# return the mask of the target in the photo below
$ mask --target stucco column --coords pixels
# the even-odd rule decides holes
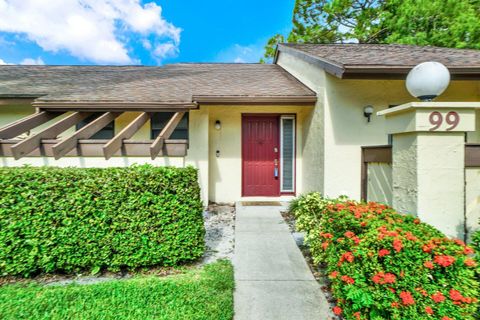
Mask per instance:
[[[208,162],[209,158],[209,139],[209,115],[207,107],[202,107],[199,109],[190,111],[189,124],[189,147],[187,155],[185,159],[185,165],[190,165],[196,167],[199,171],[199,183],[201,190],[201,195],[204,206],[208,206],[209,168]]]
[[[386,119],[387,133],[393,134],[392,159],[393,200],[391,205],[400,212],[416,215],[423,221],[434,226],[449,236],[463,238],[465,231],[465,131],[475,131],[475,107],[468,103],[448,103],[423,102],[419,103],[411,103],[379,112],[378,115],[384,115]]]

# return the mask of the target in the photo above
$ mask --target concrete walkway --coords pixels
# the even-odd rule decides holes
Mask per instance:
[[[236,210],[235,251],[234,255],[235,281],[236,286],[234,298],[235,310],[235,320],[253,320],[257,319],[268,320],[328,319],[328,304],[318,284],[314,278],[280,213],[281,207],[270,207],[252,206],[244,207],[238,202]]]

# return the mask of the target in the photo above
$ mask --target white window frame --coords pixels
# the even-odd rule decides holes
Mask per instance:
[[[296,165],[296,115],[282,115],[280,118],[280,189],[281,193],[294,193],[296,189],[296,178],[295,174],[296,170],[295,171]],[[292,150],[293,154],[292,157],[293,161],[292,166],[292,190],[284,190],[283,179],[284,158],[283,141],[283,119],[293,119],[293,146]]]

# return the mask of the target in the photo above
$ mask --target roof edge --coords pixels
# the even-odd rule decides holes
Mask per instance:
[[[317,66],[340,79],[360,79],[383,80],[393,79],[394,80],[404,80],[407,75],[415,65],[364,65],[340,64],[330,60],[313,55],[299,49],[292,47],[287,44],[278,44],[275,54],[274,63],[277,63],[280,52],[285,52],[304,60]],[[474,65],[472,66],[462,66],[448,67],[452,76],[452,80],[480,80],[480,65]]]
[[[35,99],[47,94],[20,94],[0,93],[0,99]]]
[[[287,46],[283,44],[278,44],[275,55],[274,63],[277,64],[279,53],[283,51],[294,56],[304,60],[308,62],[318,66],[322,69],[331,74],[339,78],[343,78],[343,74],[345,73],[345,68],[341,65],[332,61],[315,56],[298,49]]]
[[[176,103],[154,102],[133,102],[97,101],[81,101],[51,100],[45,101],[41,100],[37,100],[32,103],[35,108],[57,111],[114,111],[148,111],[152,112],[157,111],[170,111],[187,110],[198,109],[198,104],[194,102],[190,103]]]

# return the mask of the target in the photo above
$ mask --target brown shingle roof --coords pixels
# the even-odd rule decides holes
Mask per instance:
[[[41,96],[37,101],[44,103],[54,103],[59,101],[145,103],[151,102],[173,104],[187,104],[196,101],[202,102],[212,99],[241,102],[245,99],[258,99],[267,102],[283,99],[302,102],[313,101],[317,95],[277,65],[249,64],[173,64],[160,67],[128,66],[0,66],[0,97],[30,96],[37,97]]]
[[[444,64],[449,68],[454,78],[480,78],[480,50],[457,49],[426,46],[400,45],[366,44],[279,44],[278,52],[289,52],[319,65],[327,71],[341,78],[351,78],[404,77],[415,65],[428,61],[436,61]]]

